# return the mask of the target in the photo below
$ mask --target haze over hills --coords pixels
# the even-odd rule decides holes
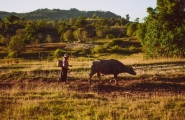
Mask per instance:
[[[45,8],[46,9],[38,9],[34,11],[26,13],[20,13],[10,12],[0,11],[0,17],[1,19],[5,19],[6,17],[10,15],[14,15],[20,17],[24,17],[24,18],[29,20],[44,19],[53,20],[64,19],[62,20],[68,19],[72,17],[84,16],[91,18],[95,13],[97,17],[104,18],[118,18],[121,16],[114,14],[116,13],[113,13],[109,11],[79,11],[78,9],[74,8],[72,8],[69,10],[51,9],[53,10],[49,9]]]

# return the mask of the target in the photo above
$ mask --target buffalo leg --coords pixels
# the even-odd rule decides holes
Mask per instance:
[[[115,83],[115,85],[118,85],[117,79],[117,75],[114,75]]]
[[[88,75],[90,76],[89,81],[90,85],[91,83],[91,77],[97,72],[92,72]]]
[[[102,83],[100,75],[100,72],[97,72],[97,75],[100,81],[100,83]]]

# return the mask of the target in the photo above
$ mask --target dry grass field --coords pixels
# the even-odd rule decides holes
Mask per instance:
[[[79,46],[75,46],[75,43],[66,45],[57,43],[28,45],[27,50],[23,55],[26,58],[5,58],[6,54],[6,49],[3,47],[0,48],[0,96],[0,120],[41,120],[45,119],[50,120],[125,120],[181,120],[185,119],[185,59],[175,58],[146,59],[142,53],[138,53],[140,47],[137,41],[125,39],[121,47],[124,47],[123,51],[127,54],[115,53],[110,53],[110,52],[91,55],[85,55],[73,56],[72,54],[68,62],[73,66],[68,73],[67,85],[58,81],[60,69],[57,65],[57,60],[63,58],[52,58],[52,52],[57,49],[62,49],[73,52],[71,48],[79,50],[82,47],[87,47],[87,44],[79,44]],[[96,74],[92,78],[92,84],[88,84],[91,62],[97,59],[116,59],[127,65],[131,65],[137,74],[135,76],[124,73],[118,75],[118,86],[113,83],[108,81],[113,78],[113,75],[103,75],[101,76],[103,83],[101,85]],[[106,45],[105,40],[98,40],[97,45]],[[135,53],[129,51],[129,50],[137,49]],[[107,40],[108,43],[111,40]]]
[[[144,60],[141,53],[129,56],[114,55],[104,56],[99,56],[100,59],[107,59],[114,58],[119,60],[126,65],[131,65],[137,73],[137,75],[133,76],[126,73],[119,74],[118,86],[114,85],[114,82],[110,82],[108,81],[114,77],[112,75],[102,76],[103,84],[100,84],[96,75],[93,76],[91,86],[88,82],[91,62],[95,59],[88,57],[79,57],[75,58],[71,57],[69,62],[73,65],[68,76],[67,84],[64,84],[57,81],[60,69],[56,65],[57,59],[51,60],[40,60],[8,59],[0,59],[0,119],[4,120],[11,119],[57,119],[92,120],[131,120],[135,119],[148,120],[170,120],[178,119],[180,120],[185,119],[185,66],[185,59],[162,59]]]

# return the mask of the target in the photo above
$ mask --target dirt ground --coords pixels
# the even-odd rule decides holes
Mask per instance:
[[[28,89],[26,90],[35,89],[41,87],[57,87],[62,89],[66,89],[69,91],[74,91],[84,93],[92,92],[104,95],[131,95],[145,95],[151,96],[149,95],[154,95],[154,93],[162,96],[169,93],[174,95],[178,95],[180,94],[185,95],[185,76],[178,76],[180,77],[172,78],[158,78],[154,80],[140,79],[135,79],[129,80],[121,79],[118,81],[119,85],[115,85],[114,80],[113,82],[109,82],[109,80],[103,80],[103,84],[102,84],[97,80],[92,80],[91,86],[88,81],[89,80],[68,80],[66,84],[62,83],[64,82],[59,82],[55,79],[37,78],[32,79],[16,80],[0,80],[0,90],[7,89],[11,89],[15,87],[19,88],[20,89]]]

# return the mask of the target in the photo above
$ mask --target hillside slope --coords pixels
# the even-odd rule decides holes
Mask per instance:
[[[0,18],[3,19],[10,15],[14,15],[20,17],[25,17],[25,19],[33,20],[36,19],[47,19],[51,20],[51,19],[55,20],[60,19],[68,19],[72,17],[76,17],[81,16],[92,17],[94,13],[95,14],[99,17],[108,18],[112,18],[110,17],[117,18],[121,16],[117,15],[116,14],[109,11],[79,11],[79,10],[74,8],[69,10],[52,9],[52,10],[45,8],[47,9],[40,9],[30,12],[26,13],[22,13],[8,12],[0,11]]]

